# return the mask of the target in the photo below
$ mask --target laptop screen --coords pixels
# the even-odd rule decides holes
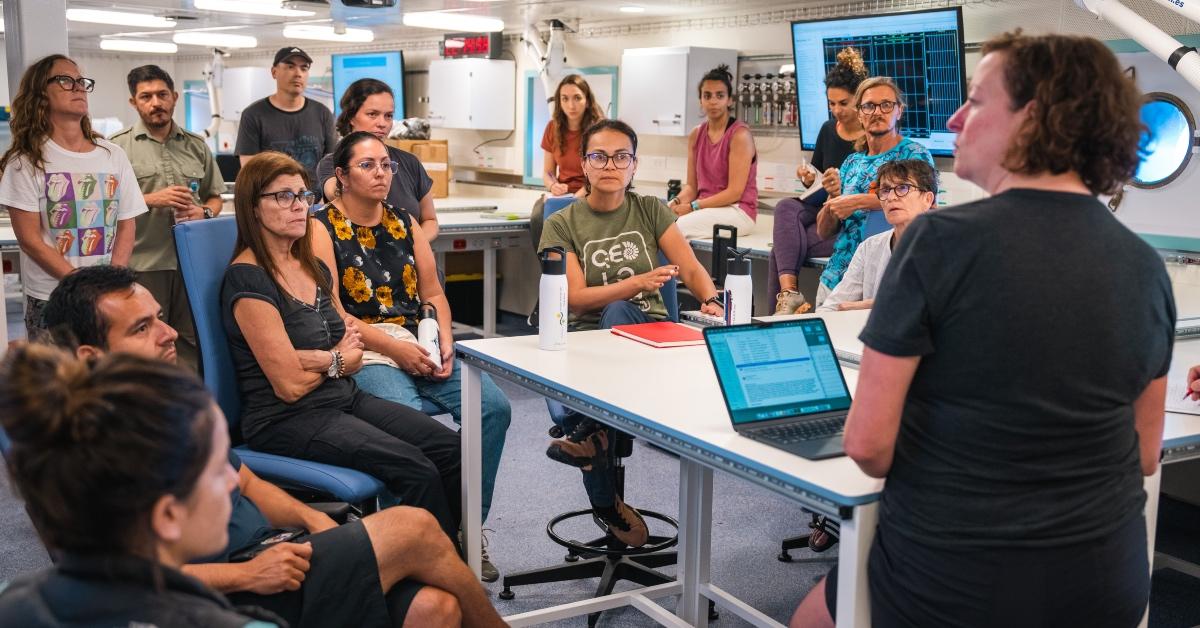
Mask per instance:
[[[734,425],[740,424],[849,409],[851,399],[824,322],[820,319],[804,319],[767,324],[705,328],[704,337]]]

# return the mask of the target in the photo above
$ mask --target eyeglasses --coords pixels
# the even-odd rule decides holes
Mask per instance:
[[[95,80],[88,78],[76,78],[66,75],[56,75],[48,79],[46,83],[56,82],[64,91],[73,91],[80,90],[87,93],[93,92],[95,85]]]
[[[362,161],[354,165],[365,174],[372,174],[376,169],[381,170],[388,170],[393,174],[397,173],[399,166],[397,162],[383,161],[378,163],[371,161]]]
[[[589,153],[585,156],[588,164],[593,168],[598,169],[605,169],[610,161],[611,161],[615,168],[622,170],[627,169],[636,159],[634,154],[623,152],[619,152],[610,156],[604,153],[598,152]]]
[[[883,101],[879,103],[867,102],[861,103],[858,107],[859,111],[869,115],[874,114],[877,109],[884,113],[890,113],[896,108],[899,103],[892,101]]]
[[[907,196],[912,190],[922,191],[926,191],[925,189],[915,185],[905,183],[894,186],[889,186],[879,187],[877,191],[877,197],[881,200],[885,200],[894,193],[896,198],[902,198]]]
[[[281,190],[281,191],[262,193],[259,197],[273,197],[280,206],[287,207],[292,207],[295,201],[299,199],[305,207],[312,206],[316,199],[316,194],[311,191],[294,192],[289,190]]]

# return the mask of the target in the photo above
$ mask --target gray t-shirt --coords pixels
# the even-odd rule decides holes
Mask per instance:
[[[420,223],[420,201],[432,188],[433,183],[420,161],[414,155],[393,146],[386,146],[389,158],[400,167],[393,177],[386,201],[388,205],[396,209],[404,209],[416,222]],[[317,177],[315,185],[318,191],[323,191],[325,182],[335,174],[332,154],[327,154],[320,161],[316,169]]]
[[[322,156],[332,152],[337,142],[334,118],[329,109],[320,103],[307,98],[303,107],[293,113],[276,108],[267,97],[253,103],[244,110],[240,120],[235,152],[238,156],[251,156],[269,150],[279,151],[289,155],[305,166],[314,187],[316,184],[316,167]]]
[[[554,246],[560,246],[579,257],[588,287],[614,284],[632,276],[648,272],[659,266],[658,240],[675,221],[675,214],[658,198],[626,192],[623,204],[612,212],[595,212],[585,199],[581,199],[546,219],[538,251]],[[656,290],[650,293],[640,293],[629,300],[653,319],[667,319],[667,311],[660,292]],[[578,329],[597,329],[600,317],[600,310],[580,315],[574,322]]]

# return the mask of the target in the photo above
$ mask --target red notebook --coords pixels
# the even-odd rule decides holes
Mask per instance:
[[[696,328],[668,321],[613,326],[612,333],[658,348],[699,345],[704,343],[702,332]]]

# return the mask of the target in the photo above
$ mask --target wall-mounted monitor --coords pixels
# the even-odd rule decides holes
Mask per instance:
[[[364,78],[372,78],[382,81],[393,90],[395,101],[395,119],[405,118],[404,78],[404,65],[402,52],[398,51],[332,55],[332,72],[334,96],[334,116],[340,115],[340,100],[347,87],[355,81]]]
[[[961,6],[944,9],[855,17],[792,22],[792,39],[797,81],[797,95],[802,148],[813,150],[819,129],[830,117],[823,77],[835,65],[838,52],[850,45],[862,54],[870,76],[892,76],[904,92],[908,105],[900,122],[901,134],[925,145],[933,155],[952,156],[955,135],[946,130],[946,122],[966,98],[962,19]]]

